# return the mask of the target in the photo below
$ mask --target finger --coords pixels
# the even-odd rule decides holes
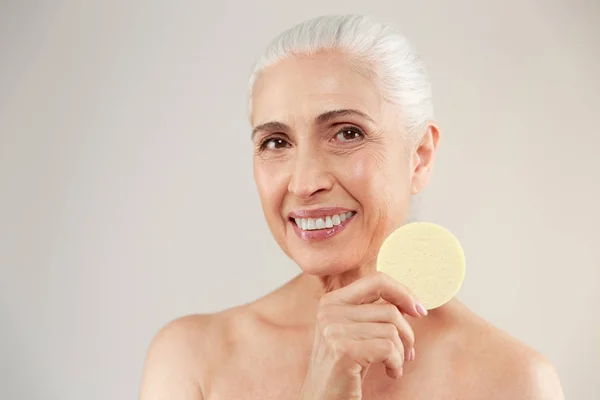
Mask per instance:
[[[326,302],[337,302],[347,304],[362,304],[375,302],[381,298],[395,305],[402,311],[414,317],[419,317],[426,314],[424,307],[418,302],[413,294],[403,285],[394,279],[387,275],[378,271],[374,274],[361,278],[342,288],[328,293],[324,297]]]
[[[404,359],[400,354],[396,346],[389,339],[376,339],[356,341],[350,345],[351,357],[359,363],[363,368],[367,368],[370,364],[379,363],[383,363],[386,368],[386,372],[391,378],[396,379],[402,375]]]
[[[355,340],[387,339],[392,341],[403,360],[409,353],[405,353],[405,347],[398,333],[398,331],[395,325],[389,323],[367,322],[362,322],[358,323],[354,322],[353,323],[339,324],[335,324],[328,326],[331,335],[334,336],[348,338]]]
[[[395,327],[403,345],[403,353],[405,357],[408,357],[415,343],[415,337],[414,332],[411,326],[395,305],[389,304],[366,304],[355,306],[340,305],[335,311],[335,314],[339,316],[338,322],[343,322],[348,321],[361,323],[370,322],[391,324]]]

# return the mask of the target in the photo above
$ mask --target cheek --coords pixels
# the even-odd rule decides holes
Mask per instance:
[[[360,157],[353,162],[349,167],[348,174],[349,181],[353,181],[353,192],[361,201],[365,198],[370,198],[376,190],[377,186],[379,186],[377,182],[378,178],[375,172],[377,169],[372,160],[367,157]]]
[[[375,196],[379,193],[383,194],[388,193],[398,193],[402,192],[408,188],[408,168],[397,156],[393,160],[378,153],[370,152],[365,152],[349,158],[342,175],[349,182],[353,182],[353,190],[358,190],[362,189],[368,196]]]
[[[276,166],[262,162],[262,160],[255,160],[253,169],[255,182],[262,206],[265,211],[279,210],[286,188],[281,175],[277,173],[278,169]]]
[[[340,175],[344,177],[345,186],[372,218],[377,219],[384,215],[397,214],[400,218],[408,206],[410,195],[408,164],[400,157],[396,156],[392,159],[384,156],[379,152],[364,152],[349,158],[344,170]]]

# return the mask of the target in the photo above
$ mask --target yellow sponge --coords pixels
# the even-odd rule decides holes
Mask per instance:
[[[377,257],[377,269],[389,275],[403,284],[411,290],[426,309],[430,310],[443,305],[455,296],[464,281],[465,273],[465,258],[463,250],[458,240],[446,229],[430,222],[415,222],[400,227],[390,234],[383,243]]]

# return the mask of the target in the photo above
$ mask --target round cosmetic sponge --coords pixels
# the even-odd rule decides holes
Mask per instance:
[[[387,274],[409,288],[426,309],[430,310],[443,305],[456,295],[464,281],[466,264],[463,250],[459,242],[450,231],[438,225],[428,222],[414,222],[405,225],[392,232],[384,241],[379,251],[377,259],[377,269]]]

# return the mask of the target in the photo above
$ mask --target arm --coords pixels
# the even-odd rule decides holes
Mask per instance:
[[[203,400],[200,382],[202,374],[200,363],[202,362],[198,344],[198,337],[202,336],[200,331],[206,323],[207,316],[195,316],[181,318],[170,323],[160,330],[153,340],[148,349],[144,365],[139,400]]]

